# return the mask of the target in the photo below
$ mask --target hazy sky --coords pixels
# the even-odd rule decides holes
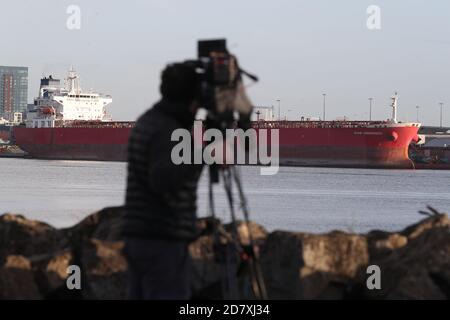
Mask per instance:
[[[238,1],[188,0],[128,1],[63,0],[0,0],[0,65],[20,65],[29,67],[29,101],[37,94],[40,76],[52,74],[62,79],[70,65],[74,65],[81,77],[81,85],[114,96],[110,111],[115,120],[133,120],[159,98],[158,88],[160,72],[166,63],[196,57],[196,39],[226,37],[230,48],[238,57],[242,66],[260,77],[260,82],[247,89],[254,105],[277,105],[275,99],[281,99],[282,113],[292,119],[302,116],[320,116],[322,112],[322,93],[327,92],[327,119],[345,116],[355,119],[368,119],[368,97],[374,97],[373,119],[385,119],[390,115],[389,98],[396,89],[399,93],[399,118],[412,121],[416,120],[416,105],[420,105],[420,120],[428,125],[439,124],[439,101],[444,102],[444,124],[450,125],[450,0],[404,0],[284,1],[242,0]],[[66,12],[68,5],[78,5],[81,10],[81,30],[70,30],[65,26],[69,16]],[[365,11],[370,4],[381,8],[381,30],[369,30],[366,25],[368,15]]]

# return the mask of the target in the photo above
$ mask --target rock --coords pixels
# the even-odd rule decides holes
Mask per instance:
[[[200,218],[197,223],[200,230],[201,236],[189,246],[189,249],[192,260],[191,288],[195,299],[223,299],[223,294],[220,285],[223,274],[223,264],[218,263],[217,258],[214,254],[213,230],[213,226],[218,223],[218,219],[214,221],[210,218]],[[242,221],[237,221],[235,226],[240,239],[245,246],[249,245],[249,228],[253,238],[254,243],[260,243],[267,237],[267,231],[261,226],[253,222],[249,222],[249,227]],[[242,266],[240,258],[234,248],[222,248],[222,250],[230,250],[232,257],[232,267],[237,273],[238,266]],[[234,226],[230,223],[222,227],[218,234],[226,233],[229,238]],[[236,286],[242,285],[242,287],[248,283],[242,284],[237,281]],[[225,237],[220,237],[224,241]]]
[[[192,261],[192,268],[191,285],[195,299],[223,299],[223,294],[220,285],[223,275],[223,264],[218,263],[217,258],[214,254],[213,229],[213,221],[209,218],[199,219],[198,226],[200,227],[202,236],[192,243],[189,248]],[[248,225],[242,221],[237,221],[235,225],[239,238],[244,246],[248,246],[250,242],[250,233],[255,244],[261,243],[267,237],[267,232],[262,226],[250,221]],[[232,268],[237,272],[238,268],[243,266],[240,257],[232,245],[220,250],[230,250],[232,258]],[[222,229],[229,237],[234,227],[231,223],[224,225]],[[240,283],[243,281],[236,281],[236,287],[249,285],[246,283]],[[242,273],[246,272],[244,267]],[[224,237],[220,237],[224,241]],[[219,222],[216,219],[215,223]]]
[[[68,276],[68,268],[73,262],[73,255],[71,249],[65,249],[67,250],[56,251],[50,254],[38,255],[30,257],[30,259],[35,276],[36,281],[41,292],[44,297],[50,296],[55,291],[66,287],[66,280]]]
[[[40,222],[28,220],[22,216],[6,214],[0,217],[0,257],[15,254],[23,254],[31,264],[27,271],[33,279],[33,285],[41,296],[53,299],[80,298],[105,299],[119,299],[125,296],[125,285],[124,272],[126,268],[126,263],[121,252],[123,244],[120,240],[120,225],[122,208],[107,208],[89,216],[73,227],[59,230]],[[72,264],[77,265],[82,269],[83,283],[90,283],[86,290],[79,292],[75,290],[68,290],[66,285],[67,273],[67,267]],[[8,289],[5,294],[13,297],[22,295]],[[30,277],[24,277],[30,281]],[[7,274],[11,273],[9,269]]]
[[[395,250],[405,246],[408,242],[408,238],[405,236],[398,233],[390,233],[382,231],[372,231],[367,235],[369,250],[370,259],[374,259],[388,255]]]
[[[364,236],[345,233],[343,232],[333,232],[323,235],[307,235],[301,236],[301,240],[302,245],[300,254],[304,265],[305,266],[321,272],[331,273],[344,278],[350,278],[354,277],[359,269],[363,266],[367,265],[369,259],[368,254],[367,241]]]
[[[5,268],[14,268],[24,270],[31,270],[31,264],[29,260],[22,256],[10,255],[6,257],[5,262],[3,266]]]
[[[61,232],[47,224],[40,222],[26,219],[24,216],[20,215],[5,214],[0,216],[0,259],[1,259],[8,255],[19,255],[28,256],[45,253],[56,249],[61,246],[64,246]]]
[[[448,230],[450,226],[450,220],[446,214],[437,214],[439,215],[434,215],[408,227],[403,230],[401,234],[405,236],[409,239],[414,239],[418,237],[427,230],[439,228],[443,228]]]
[[[450,299],[450,221],[446,215],[438,214],[427,218],[399,232],[372,231],[367,234],[355,234],[335,231],[324,234],[314,234],[277,231],[269,233],[260,225],[250,222],[250,230],[258,250],[259,260],[269,297],[273,299],[345,299],[349,298],[380,299]],[[44,223],[28,220],[22,216],[8,215],[0,216],[0,299],[123,299],[126,295],[126,277],[127,263],[122,253],[123,243],[119,233],[123,212],[122,208],[106,208],[84,219],[73,227],[58,230]],[[204,217],[197,222],[202,235],[188,247],[193,262],[192,275],[192,286],[195,298],[212,299],[223,299],[221,284],[224,274],[224,263],[219,263],[220,257],[215,253],[213,227],[218,222]],[[248,299],[254,297],[250,291],[249,266],[232,246],[224,246],[230,250],[231,266],[238,276],[235,283],[236,297]],[[82,290],[68,290],[66,284],[68,266],[74,264],[81,268]],[[366,285],[368,275],[366,271],[369,265],[378,265],[381,271],[381,290],[369,290]],[[249,244],[249,231],[245,223],[237,222],[237,231],[245,246]],[[224,226],[220,234],[221,243],[230,238],[233,227],[229,224]]]
[[[192,265],[191,286],[196,299],[204,299],[216,297],[216,298],[220,297],[221,293],[219,286],[221,270],[219,265],[215,260],[213,248],[213,239],[211,235],[204,235],[198,239],[189,246],[189,250],[192,260]]]
[[[94,238],[87,242],[83,247],[81,261],[81,266],[84,276],[83,281],[85,288],[85,298],[92,299],[126,299],[126,277],[127,263],[122,253],[123,245],[123,241],[107,241],[99,240]]]
[[[32,299],[34,300],[43,298],[34,279],[34,274],[32,271],[30,261],[25,257],[17,255],[9,255],[5,257],[5,262],[0,269],[0,299]]]
[[[74,226],[64,230],[69,238],[74,236],[87,239],[92,238],[111,241],[117,241],[121,240],[120,230],[123,212],[123,207],[108,207],[90,215]]]
[[[369,259],[368,254],[367,241],[364,236],[348,234],[341,232],[333,232],[326,234],[318,235],[284,232],[274,232],[267,238],[261,258],[265,278],[270,298],[279,299],[298,299],[341,298],[345,295],[347,287],[351,285],[352,279],[363,266],[367,265]]]
[[[268,233],[266,229],[260,225],[254,222],[250,221],[248,225],[242,221],[237,221],[236,226],[237,231],[239,235],[241,242],[245,245],[249,245],[250,241],[250,233],[252,236],[253,241],[258,243],[265,239]],[[231,223],[225,226],[225,231],[231,232],[232,227]]]
[[[405,229],[398,234],[399,237],[407,237],[407,244],[402,243],[399,248],[392,250],[387,254],[383,255],[378,254],[373,256],[369,263],[380,266],[382,274],[382,281],[381,290],[370,291],[365,289],[364,297],[382,299],[446,299],[450,298],[449,290],[450,286],[449,272],[450,268],[450,221],[446,215],[437,215],[421,221],[421,222]],[[394,233],[390,238],[395,239]]]
[[[261,262],[263,266],[263,274],[269,296],[273,299],[282,299],[288,296],[294,299],[301,297],[303,291],[299,281],[301,264],[301,255],[299,251],[301,247],[300,238],[294,234],[289,232],[276,231],[270,234],[267,239],[261,253]]]

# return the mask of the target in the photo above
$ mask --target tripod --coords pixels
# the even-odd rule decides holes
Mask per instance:
[[[214,239],[213,244],[216,261],[220,263],[222,268],[222,294],[224,299],[235,299],[239,298],[238,285],[238,276],[244,269],[248,269],[251,290],[255,299],[267,299],[267,293],[259,260],[259,252],[254,242],[250,225],[248,208],[246,199],[244,195],[239,172],[235,166],[226,166],[220,168],[214,164],[209,167],[209,210],[213,221],[217,221],[215,212],[213,188],[213,184],[219,182],[219,173],[222,178],[231,216],[231,235],[226,232],[221,224],[214,223],[213,235]],[[233,193],[233,181],[237,188],[239,199],[239,204],[244,216],[244,224],[247,229],[248,235],[248,244],[244,244],[238,231],[235,207]],[[241,263],[239,270],[236,267],[238,259],[238,255]]]

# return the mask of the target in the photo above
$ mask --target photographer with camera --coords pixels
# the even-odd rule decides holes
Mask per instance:
[[[208,116],[204,124],[204,129],[215,128],[223,132],[229,128],[246,128],[250,127],[251,104],[245,93],[240,74],[245,74],[254,80],[257,78],[239,68],[236,58],[228,53],[225,40],[198,41],[198,59],[170,65],[162,72],[162,80],[160,88],[162,99],[138,119],[129,139],[128,156],[128,175],[123,232],[125,239],[124,253],[129,264],[129,297],[133,299],[187,299],[191,297],[189,277],[190,271],[188,245],[198,236],[196,226],[196,191],[203,164],[182,163],[175,165],[170,156],[177,142],[171,140],[172,133],[178,129],[191,130],[198,107],[208,110]],[[210,169],[210,183],[218,182],[218,167],[213,165]]]

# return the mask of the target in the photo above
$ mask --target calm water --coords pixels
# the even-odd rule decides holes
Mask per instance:
[[[422,218],[417,212],[428,204],[443,211],[450,212],[450,171],[423,171],[309,168],[282,168],[276,176],[260,176],[258,167],[241,167],[245,192],[251,209],[251,219],[263,224],[270,230],[281,229],[316,232],[321,232],[337,229],[359,232],[363,232],[373,229],[397,230]],[[22,213],[29,218],[42,220],[58,227],[72,225],[88,214],[106,206],[119,205],[123,204],[126,173],[126,163],[8,159],[0,159],[1,180],[0,189],[0,212]],[[229,216],[222,186],[216,186],[216,202],[218,215],[227,220]],[[207,204],[206,200],[207,194],[206,175],[203,175],[199,188],[199,215],[205,215]]]

